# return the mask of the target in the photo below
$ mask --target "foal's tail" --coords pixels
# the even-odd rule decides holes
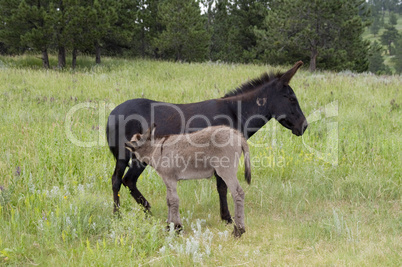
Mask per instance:
[[[250,155],[249,148],[246,140],[242,137],[241,143],[242,147],[242,151],[244,155],[245,173],[245,179],[249,185],[251,181],[251,172]]]

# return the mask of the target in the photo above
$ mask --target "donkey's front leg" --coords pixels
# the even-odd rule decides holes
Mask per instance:
[[[220,176],[216,173],[215,173],[217,184],[217,188],[219,196],[220,204],[220,211],[221,219],[225,221],[229,224],[233,222],[228,208],[227,199],[227,186],[226,184]]]
[[[180,218],[179,209],[179,198],[177,192],[177,181],[175,180],[170,180],[164,179],[167,189],[167,194],[168,216],[168,225],[170,225],[170,223],[174,223],[174,228],[177,232],[182,230],[182,226]]]

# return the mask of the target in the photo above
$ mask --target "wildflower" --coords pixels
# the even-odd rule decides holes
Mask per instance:
[[[16,176],[20,176],[21,172],[21,170],[20,166],[17,166],[16,169],[15,174]]]

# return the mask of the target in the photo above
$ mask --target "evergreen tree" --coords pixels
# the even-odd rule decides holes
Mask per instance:
[[[226,0],[218,0],[215,4],[215,8],[210,10],[212,14],[212,22],[211,60],[223,60],[229,62],[252,62],[260,57],[256,52],[255,47],[257,43],[257,38],[254,31],[254,27],[262,27],[264,19],[268,11],[268,1],[258,0],[236,0],[232,1]]]
[[[397,41],[396,40],[396,44],[395,55],[393,59],[392,58],[394,65],[395,63],[395,69],[397,73],[402,74],[402,35],[399,35],[399,37]]]
[[[375,36],[377,35],[379,31],[381,26],[380,25],[380,21],[379,17],[373,17],[373,21],[370,27],[370,32]]]
[[[91,24],[95,18],[95,12],[92,8],[89,1],[71,0],[63,0],[66,6],[65,11],[65,17],[68,22],[65,26],[64,32],[66,36],[66,46],[71,50],[72,60],[72,66],[73,70],[76,66],[78,51],[87,51],[92,49],[94,44],[90,37],[92,35],[92,31]]]
[[[165,1],[160,4],[158,8],[158,17],[164,29],[158,36],[155,42],[156,47],[158,47],[161,53],[164,58],[172,58],[179,61],[183,60],[190,61],[201,61],[206,58],[209,39],[209,36],[205,28],[205,18],[201,15],[201,11],[197,1],[181,0],[174,0],[170,1]]]
[[[227,62],[232,62],[239,61],[240,56],[242,52],[240,45],[235,41],[236,37],[241,33],[238,28],[233,26],[233,21],[235,18],[230,14],[229,9],[229,0],[218,0],[215,5],[214,9],[209,10],[212,14],[212,32],[210,48],[210,58],[213,60],[221,60]]]
[[[321,0],[312,1],[294,0],[277,0],[264,21],[264,27],[255,29],[258,39],[258,50],[264,53],[265,59],[273,63],[293,62],[297,59],[308,59],[310,63],[310,70],[314,71],[318,64],[322,68],[335,70],[348,69],[359,71],[365,71],[368,67],[367,57],[369,42],[362,39],[362,34],[367,24],[363,22],[362,16],[367,17],[369,13],[361,9],[364,5],[362,0],[352,0],[329,1]]]
[[[376,74],[387,74],[391,73],[389,67],[384,64],[384,60],[382,56],[383,47],[376,41],[374,41],[370,48],[369,65],[369,71]]]
[[[389,19],[389,24],[394,26],[398,24],[397,23],[398,18],[394,12],[390,12]]]
[[[397,30],[394,26],[390,25],[386,25],[385,27],[386,29],[381,36],[381,43],[384,45],[388,46],[388,51],[389,55],[393,55],[393,45],[399,37],[398,31]]]
[[[14,23],[15,17],[13,17],[17,10],[19,5],[20,1],[16,0],[0,0],[0,42],[3,43],[3,47],[8,47],[7,51],[11,53],[16,54],[20,53],[23,49],[23,45],[21,43],[20,36],[26,32],[29,28],[26,22],[18,24]]]
[[[114,1],[110,0],[93,0],[91,4],[91,8],[90,13],[91,19],[87,25],[91,30],[87,37],[93,42],[95,50],[95,62],[99,65],[101,62],[101,49],[104,44],[104,40],[108,35],[112,29],[114,24],[118,21],[118,16],[114,7],[113,4]]]
[[[39,52],[42,54],[42,60],[44,68],[49,68],[48,50],[50,46],[52,37],[52,29],[51,20],[49,16],[49,7],[50,1],[42,0],[33,1],[35,0],[20,1],[14,0],[9,1],[5,0],[0,0],[0,5],[2,26],[0,26],[0,40],[10,47],[16,52],[22,52],[26,49],[29,48]]]
[[[134,36],[138,32],[141,25],[137,19],[138,17],[138,10],[141,4],[139,0],[121,0],[112,2],[112,6],[116,12],[117,18],[115,22],[111,24],[111,27],[107,34],[103,39],[104,46],[106,51],[110,55],[122,54],[124,49],[129,50],[133,44]]]
[[[52,43],[54,43],[57,49],[58,55],[58,68],[63,69],[66,64],[66,44],[68,40],[68,37],[65,32],[66,24],[68,24],[65,15],[65,1],[52,1],[50,4],[48,14],[50,22],[48,22],[52,25],[53,37]]]
[[[155,40],[157,40],[157,36],[162,32],[162,26],[158,18],[158,9],[159,3],[163,0],[139,0],[137,12],[137,19],[139,26],[136,30],[135,34],[136,38],[136,42],[133,42],[132,47],[134,51],[134,55],[145,57],[145,56],[158,57],[158,49]]]

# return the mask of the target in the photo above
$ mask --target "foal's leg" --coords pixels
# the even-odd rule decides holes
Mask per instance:
[[[167,188],[167,194],[168,216],[168,225],[173,222],[174,224],[174,229],[178,231],[182,231],[182,226],[180,218],[179,209],[179,198],[177,192],[177,181],[175,180],[171,180],[168,178],[163,178],[164,181]]]
[[[227,186],[226,184],[219,175],[215,172],[216,179],[217,183],[217,188],[219,196],[220,204],[220,211],[221,219],[226,221],[229,224],[233,222],[228,208],[227,197]]]
[[[144,163],[139,162],[139,161],[134,158],[132,158],[132,165],[124,176],[123,180],[123,184],[127,187],[128,187],[132,196],[136,201],[136,202],[144,207],[146,212],[150,212],[151,205],[150,204],[141,193],[138,189],[136,184],[139,177],[144,170],[147,165]]]
[[[112,184],[114,203],[114,212],[118,211],[120,205],[119,196],[119,191],[121,187],[122,179],[125,170],[127,166],[127,161],[125,160],[117,160],[116,162],[116,166],[114,172],[112,176]]]
[[[226,173],[222,174],[222,179],[224,180],[228,187],[230,191],[233,198],[235,210],[235,215],[234,220],[235,222],[234,229],[233,233],[235,237],[239,237],[245,232],[244,215],[244,201],[245,195],[243,190],[240,185],[235,172],[233,173],[232,172],[226,174]]]

